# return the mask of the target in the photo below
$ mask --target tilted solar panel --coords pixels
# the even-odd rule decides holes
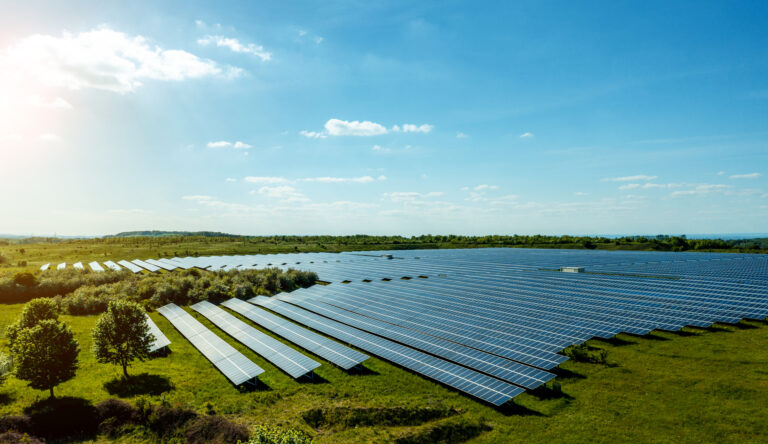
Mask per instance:
[[[317,368],[320,364],[287,346],[281,342],[252,327],[224,310],[207,301],[202,301],[190,307],[197,311],[225,332],[257,353],[294,378],[299,378],[310,373]]]

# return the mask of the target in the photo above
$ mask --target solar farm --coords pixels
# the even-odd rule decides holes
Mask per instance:
[[[298,269],[316,272],[323,284],[270,297],[226,300],[219,306],[204,301],[190,307],[219,329],[297,380],[310,379],[320,364],[314,355],[351,373],[363,368],[372,355],[489,405],[502,406],[523,392],[534,390],[556,377],[557,367],[568,359],[561,351],[594,338],[609,339],[621,333],[643,336],[655,330],[676,332],[687,326],[708,328],[717,323],[736,323],[743,319],[765,319],[768,314],[768,259],[763,255],[703,253],[670,253],[570,250],[482,249],[474,250],[424,250],[191,257],[121,261],[88,264],[93,271],[123,268],[134,273],[163,273],[194,268],[215,271],[264,268]],[[234,385],[249,384],[257,386],[263,370],[180,307],[170,304],[157,310]],[[249,320],[250,324],[235,317],[234,313]],[[277,340],[263,332],[269,332],[285,341]]]

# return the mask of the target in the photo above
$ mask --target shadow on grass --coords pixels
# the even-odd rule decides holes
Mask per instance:
[[[625,339],[619,338],[618,336],[614,336],[609,338],[594,338],[591,340],[597,341],[608,344],[614,346],[619,346],[634,345],[638,343],[634,341],[629,341]]]
[[[655,331],[651,331],[651,332],[644,335],[639,335],[631,333],[624,333],[630,336],[635,337],[639,339],[642,339],[658,341],[667,341],[671,339],[660,335]]]
[[[556,367],[548,371],[551,373],[555,374],[558,379],[586,379],[586,376],[580,373],[576,372],[560,367]]]
[[[498,412],[506,416],[538,416],[540,417],[545,415],[539,412],[518,404],[513,401],[506,402],[506,404],[493,408]]]
[[[168,378],[161,376],[145,373],[131,376],[126,379],[121,377],[104,383],[104,389],[110,394],[121,398],[130,397],[137,395],[152,395],[156,396],[174,389],[173,386]]]
[[[237,390],[242,393],[247,393],[270,392],[274,390],[264,382],[257,378],[255,384],[247,383],[242,384],[237,386]]]
[[[759,329],[760,327],[744,321],[740,321],[740,322],[732,324],[724,324],[734,328],[735,328],[739,330],[746,330]]]
[[[732,333],[735,331],[732,327],[734,326],[734,324],[730,324],[718,323],[719,324],[714,324],[711,326],[702,329],[707,332],[714,333],[725,332]]]
[[[566,399],[571,400],[575,398],[565,393],[561,390],[550,387],[545,385],[542,385],[533,390],[529,390],[528,393],[534,396],[540,400],[561,399]]]
[[[81,398],[67,397],[37,401],[24,409],[24,413],[30,417],[35,436],[39,436],[57,442],[78,441],[92,439],[96,437],[99,423],[96,409],[90,402]]]
[[[667,333],[673,334],[677,336],[683,337],[698,336],[704,333],[704,331],[699,329],[697,326],[694,331],[694,329],[691,329],[685,330],[681,329],[676,331],[670,331]]]
[[[348,370],[347,373],[350,375],[373,376],[379,375],[379,373],[361,364]]]
[[[297,378],[297,382],[304,384],[308,384],[312,385],[317,384],[326,384],[330,381],[313,372],[309,375],[305,375],[298,379]]]

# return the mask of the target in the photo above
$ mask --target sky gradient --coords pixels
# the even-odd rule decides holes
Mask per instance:
[[[108,2],[0,1],[0,233],[98,235],[134,230],[207,230],[246,234],[510,234],[743,233],[768,232],[768,3],[764,2],[513,2],[289,2]]]

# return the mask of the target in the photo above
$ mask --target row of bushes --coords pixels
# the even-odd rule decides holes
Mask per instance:
[[[218,415],[202,415],[193,410],[179,406],[153,405],[144,398],[139,398],[136,407],[119,399],[108,399],[93,406],[85,400],[78,398],[61,398],[47,400],[37,403],[28,414],[19,416],[7,416],[0,418],[0,442],[6,442],[16,438],[20,442],[38,442],[38,437],[46,440],[91,439],[99,435],[112,438],[131,433],[150,433],[156,439],[162,441],[180,441],[193,444],[216,443],[232,443],[248,440],[250,435],[246,427],[232,422]],[[26,435],[27,441],[21,439]]]
[[[110,272],[98,273],[74,270],[64,270],[47,272],[38,277],[28,273],[18,274],[12,278],[0,279],[0,303],[21,302],[40,297],[56,297],[62,312],[74,315],[98,314],[104,311],[111,300],[126,299],[141,303],[148,308],[155,308],[172,302],[183,306],[204,300],[217,303],[232,297],[246,299],[259,295],[269,295],[279,292],[289,291],[313,285],[317,279],[316,273],[290,269],[286,271],[272,268],[260,270],[237,270],[214,272],[207,272],[194,269],[151,275]]]

